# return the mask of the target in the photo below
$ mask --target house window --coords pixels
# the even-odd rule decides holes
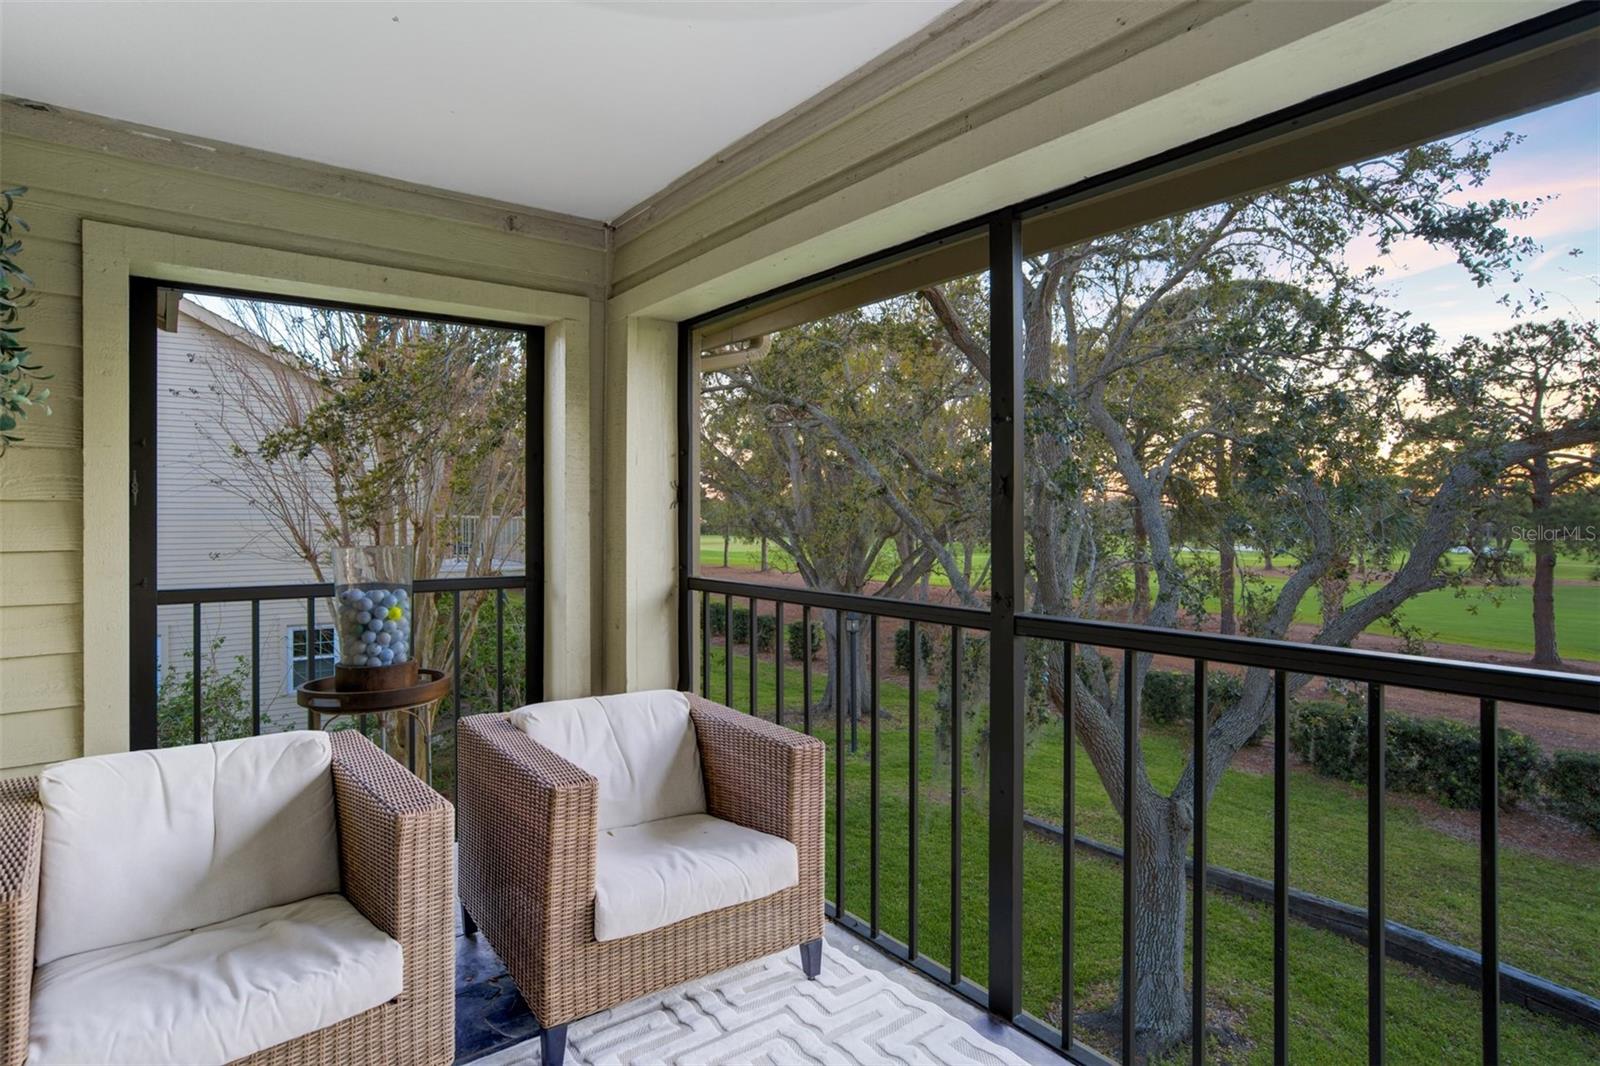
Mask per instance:
[[[467,515],[457,517],[456,528],[456,535],[453,547],[453,556],[458,559],[467,559],[471,557],[474,551],[477,541],[479,516],[474,515]]]
[[[314,674],[308,672],[307,641],[307,630],[305,626],[291,627],[288,632],[288,657],[289,667],[285,690],[291,694],[303,683],[313,677],[321,677],[332,673],[335,661],[335,628],[330,625],[326,626],[318,625],[315,630],[314,647],[312,651],[315,657]]]

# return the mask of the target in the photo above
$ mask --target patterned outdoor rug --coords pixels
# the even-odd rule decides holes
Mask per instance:
[[[1023,1060],[885,975],[862,966],[825,943],[823,971],[815,982],[804,979],[796,949],[774,955],[576,1022],[570,1026],[567,1062],[579,1066],[626,1064],[673,1066],[796,1066],[801,1063],[930,1066],[1025,1066]],[[537,1038],[477,1060],[472,1066],[532,1066],[541,1060]]]

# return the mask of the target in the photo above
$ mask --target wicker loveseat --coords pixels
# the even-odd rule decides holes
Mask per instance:
[[[444,1064],[454,1057],[453,811],[449,803],[354,731],[277,734],[215,744],[78,759],[49,768],[40,777],[0,782],[0,1066],[76,1063]]]
[[[686,694],[663,691],[534,705],[513,713],[464,717],[458,731],[459,887],[469,932],[478,927],[497,951],[544,1031],[544,1066],[562,1062],[568,1022],[665,988],[798,944],[806,975],[816,977],[821,959],[823,869],[824,745],[818,740]]]

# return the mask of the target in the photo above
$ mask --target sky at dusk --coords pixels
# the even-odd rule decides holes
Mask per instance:
[[[1530,288],[1544,291],[1549,306],[1528,317],[1600,318],[1600,95],[1591,95],[1481,128],[1486,140],[1510,131],[1525,138],[1495,159],[1489,180],[1480,188],[1465,190],[1463,197],[1481,201],[1499,197],[1521,200],[1554,197],[1530,218],[1511,227],[1514,233],[1532,237],[1544,251],[1523,265],[1524,280],[1518,286],[1505,277],[1498,286],[1479,289],[1449,255],[1415,241],[1397,246],[1389,256],[1380,259],[1391,304],[1412,312],[1415,320],[1431,323],[1448,344],[1469,333],[1482,336],[1514,324],[1513,310],[1495,303],[1501,292],[1525,293]]]

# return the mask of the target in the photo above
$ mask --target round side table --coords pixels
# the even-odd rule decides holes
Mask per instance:
[[[335,688],[336,678],[328,675],[305,682],[296,691],[297,704],[308,709],[309,728],[322,729],[325,720],[342,716],[384,715],[398,712],[407,716],[407,769],[427,782],[427,766],[417,741],[420,710],[450,695],[451,677],[443,670],[419,668],[417,683],[400,688],[371,691],[340,690]]]

